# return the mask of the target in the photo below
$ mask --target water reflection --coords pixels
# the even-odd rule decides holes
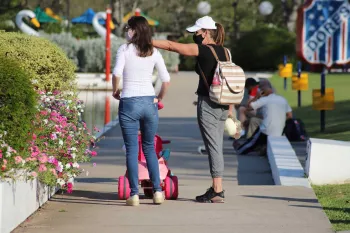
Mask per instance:
[[[94,126],[95,126],[102,130],[104,126],[105,116],[105,111],[106,97],[108,97],[110,101],[110,107],[111,121],[117,117],[118,111],[119,101],[115,99],[111,96],[111,91],[103,91],[83,90],[85,91],[80,91],[78,96],[80,100],[84,101],[85,107],[83,115],[82,113],[83,120],[87,123],[88,128],[92,130]]]

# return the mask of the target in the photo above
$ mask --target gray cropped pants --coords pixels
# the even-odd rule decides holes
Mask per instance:
[[[228,106],[219,105],[212,101],[211,101],[209,97],[203,96],[198,96],[197,113],[197,117],[198,123],[208,156],[210,171],[212,178],[223,177],[224,169],[223,144],[225,122],[228,116]]]

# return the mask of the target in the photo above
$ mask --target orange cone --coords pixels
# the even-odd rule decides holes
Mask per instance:
[[[107,96],[105,102],[105,124],[107,124],[111,121],[110,117],[111,119],[110,110],[110,100],[109,96]]]

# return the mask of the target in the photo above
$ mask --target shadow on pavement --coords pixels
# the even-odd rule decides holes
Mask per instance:
[[[318,203],[318,200],[316,198],[312,199],[295,198],[283,197],[264,196],[254,195],[242,195],[245,197],[255,198],[266,199],[270,199],[286,201],[291,202],[299,202],[314,203]]]

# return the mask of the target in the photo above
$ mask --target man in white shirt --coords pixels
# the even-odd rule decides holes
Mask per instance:
[[[263,147],[267,145],[267,136],[281,136],[283,132],[285,125],[286,119],[292,118],[292,110],[285,98],[279,95],[275,94],[271,85],[270,82],[262,82],[258,85],[261,91],[261,97],[255,101],[249,104],[248,108],[252,110],[256,110],[260,109],[263,117],[262,123],[261,124],[250,138],[243,144],[239,146],[234,146],[238,154],[246,154],[258,148]]]

